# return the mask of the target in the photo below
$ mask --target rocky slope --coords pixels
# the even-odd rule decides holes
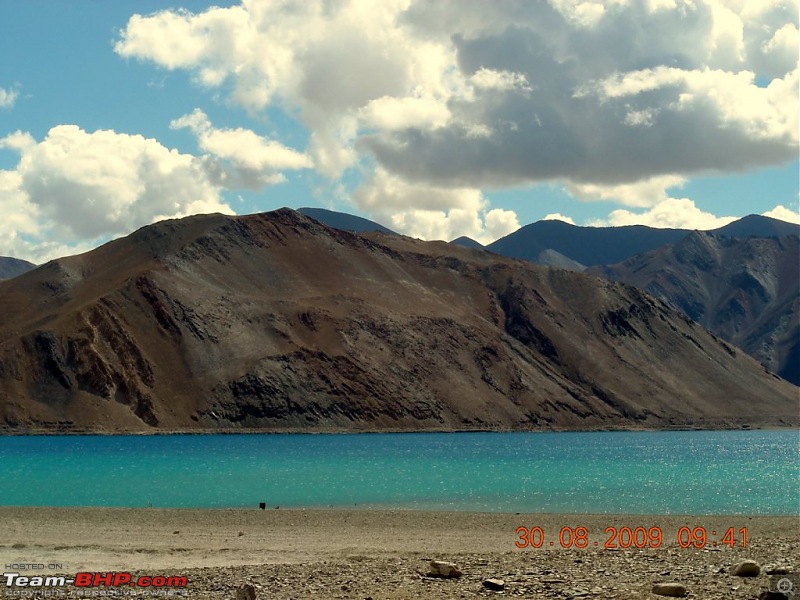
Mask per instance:
[[[800,386],[800,238],[795,235],[781,237],[736,239],[706,232],[694,232],[673,246],[667,246],[609,267],[594,267],[589,273],[634,285],[667,301],[724,339],[743,349],[786,379]]]
[[[294,211],[284,210],[243,217],[210,215],[160,222],[85,254],[53,261],[0,286],[0,423],[9,429],[121,430],[266,428],[304,430],[659,427],[798,425],[797,388],[766,371],[755,360],[718,339],[662,301],[628,286],[498,257],[482,251],[376,233],[361,236],[329,228]]]

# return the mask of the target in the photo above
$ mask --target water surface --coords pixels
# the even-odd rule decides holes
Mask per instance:
[[[271,507],[341,507],[571,513],[800,515],[800,431],[779,431],[528,433],[454,433],[305,435],[30,436],[0,437],[0,505],[45,506],[102,506],[200,508],[256,507],[260,501]]]

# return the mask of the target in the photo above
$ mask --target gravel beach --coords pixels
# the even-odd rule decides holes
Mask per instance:
[[[16,572],[28,577],[62,574],[71,577],[80,572],[131,572],[133,582],[140,576],[186,577],[186,588],[96,587],[39,588],[1,585],[0,597],[89,597],[235,599],[240,586],[249,585],[253,590],[239,590],[239,597],[287,599],[335,598],[350,599],[429,599],[497,597],[544,598],[662,598],[651,591],[656,583],[675,583],[685,587],[689,598],[757,598],[781,577],[768,572],[795,572],[787,577],[796,582],[800,550],[800,517],[592,515],[520,514],[323,509],[291,510],[269,506],[266,510],[191,510],[88,508],[30,508],[0,507],[0,555],[5,573]],[[430,577],[432,559],[454,563],[463,575],[455,578]],[[757,576],[743,577],[732,574],[736,565],[748,559],[760,566]]]

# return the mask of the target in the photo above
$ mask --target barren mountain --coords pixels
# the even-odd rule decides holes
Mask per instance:
[[[488,245],[486,249],[501,255],[538,263],[543,252],[547,250],[555,251],[578,264],[588,266],[616,263],[637,254],[651,250],[663,245],[674,243],[686,236],[690,231],[679,229],[660,229],[639,225],[619,227],[583,227],[556,220],[543,220],[522,227],[516,231]]]
[[[467,236],[461,236],[457,238],[450,241],[451,244],[453,244],[469,248],[485,249],[484,245],[471,238]]]
[[[546,250],[554,251],[581,265],[592,266],[613,264],[624,261],[636,255],[654,250],[662,246],[676,244],[693,230],[654,228],[640,225],[617,227],[593,227],[577,226],[555,220],[546,220],[529,224],[487,246],[489,250],[505,256],[527,260],[541,264],[548,264]],[[759,215],[749,215],[709,233],[741,238],[754,237],[771,237],[800,234],[798,225]]]
[[[304,207],[299,208],[297,212],[316,220],[330,227],[356,233],[379,232],[389,234],[397,233],[380,224],[365,218],[346,213],[319,208]]]
[[[10,257],[0,257],[0,280],[13,278],[35,268],[36,265],[27,261]]]
[[[666,246],[610,267],[593,267],[589,273],[634,285],[667,301],[724,339],[740,347],[786,379],[800,386],[800,239],[796,234],[782,237],[737,239],[705,232],[694,232],[673,246]]]
[[[770,373],[750,357],[723,342],[662,301],[629,286],[498,257],[482,251],[376,233],[358,235],[329,228],[294,211],[284,210],[242,217],[210,215],[160,222],[85,254],[53,261],[0,286],[0,424],[17,431],[35,429],[130,431],[257,428],[310,430],[532,428],[701,427],[799,425],[797,388]]]

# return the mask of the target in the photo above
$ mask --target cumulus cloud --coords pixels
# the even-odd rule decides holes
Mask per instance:
[[[392,229],[409,236],[429,240],[442,240],[449,241],[462,236],[466,236],[486,245],[520,228],[515,212],[502,209],[493,209],[486,212],[453,208],[445,211],[411,209],[392,213],[386,218]]]
[[[281,182],[285,179],[279,171],[309,168],[313,165],[308,156],[287,147],[275,141],[269,140],[249,130],[241,128],[231,129],[217,129],[213,127],[206,114],[198,108],[192,113],[172,121],[170,127],[174,129],[187,128],[194,133],[202,150],[208,153],[210,171],[222,180],[226,187],[245,187],[257,189],[267,185]]]
[[[567,182],[566,189],[571,195],[581,200],[592,201],[615,201],[627,206],[636,207],[651,207],[659,204],[669,199],[668,190],[674,187],[680,187],[686,182],[684,177],[673,175],[665,175],[627,184],[610,185],[594,184],[586,184]]]
[[[496,19],[485,19],[490,25],[453,38],[461,71],[476,74],[484,69],[520,73],[534,89],[528,94],[507,93],[501,99],[475,95],[475,101],[457,104],[450,127],[432,132],[404,131],[372,136],[367,143],[385,167],[408,176],[446,184],[505,185],[560,178],[576,183],[625,184],[668,175],[740,170],[791,160],[797,154],[797,49],[790,64],[765,55],[766,46],[753,40],[792,38],[796,16],[785,10],[762,10],[756,15],[750,6],[712,2],[673,2],[655,3],[631,1],[614,3],[562,2],[497,7],[509,17],[505,30],[496,26]],[[429,2],[416,4],[418,18],[438,19],[435,26],[447,27],[445,11]],[[482,138],[466,135],[459,122],[478,122],[493,134]],[[756,84],[758,78],[772,82],[765,86]]]
[[[5,89],[0,86],[0,109],[5,108],[9,108],[13,107],[15,103],[18,96],[18,90],[14,89]]]
[[[634,212],[623,209],[612,211],[607,219],[591,221],[588,225],[595,226],[607,226],[644,225],[657,228],[673,228],[707,230],[719,228],[735,220],[739,217],[718,217],[697,208],[693,201],[688,199],[670,198],[660,203],[649,210],[642,212]]]
[[[550,213],[545,215],[542,220],[555,220],[565,222],[575,226],[575,223],[573,219],[569,217],[559,213]]]
[[[89,133],[74,125],[61,125],[51,129],[43,140],[38,142],[29,134],[20,131],[0,139],[0,148],[13,149],[19,153],[19,162],[14,170],[0,171],[0,204],[3,208],[4,217],[0,232],[1,253],[42,261],[59,252],[89,247],[94,241],[127,233],[141,226],[163,218],[210,212],[233,213],[232,209],[219,198],[220,187],[209,178],[202,164],[195,157],[166,148],[153,139],[106,130]]]
[[[489,203],[480,190],[473,188],[445,188],[413,183],[393,175],[378,167],[370,178],[357,188],[353,194],[353,199],[359,208],[377,218],[391,223],[391,227],[401,233],[418,238],[449,240],[465,235],[483,243],[489,243],[520,228],[515,212],[496,208],[490,210]]]
[[[306,156],[320,173],[337,180],[349,168],[377,162],[378,169],[355,193],[358,206],[397,218],[397,228],[440,236],[458,228],[486,233],[489,207],[481,203],[480,189],[523,185],[540,181],[559,181],[580,200],[611,200],[642,211],[618,210],[608,218],[620,223],[638,219],[671,226],[710,222],[715,217],[702,212],[687,199],[671,198],[667,191],[695,175],[744,171],[797,159],[798,144],[797,0],[612,0],[569,0],[450,3],[432,0],[268,2],[245,0],[237,7],[209,9],[201,13],[169,10],[131,18],[115,46],[118,55],[192,73],[199,86],[221,91],[229,100],[253,112],[276,106],[301,120],[311,133]],[[244,132],[213,130],[210,125],[197,137],[211,155],[213,147],[235,165],[238,154],[223,142],[244,138]],[[266,144],[250,137],[249,145]]]
[[[400,130],[410,128],[434,128],[446,124],[450,117],[450,112],[445,103],[438,101],[434,98],[421,98],[417,97],[399,98],[384,96],[369,102],[359,113],[361,122],[365,127],[388,131]]]
[[[771,210],[763,213],[763,216],[769,217],[792,223],[800,224],[800,212],[787,208],[782,205],[779,205]]]

